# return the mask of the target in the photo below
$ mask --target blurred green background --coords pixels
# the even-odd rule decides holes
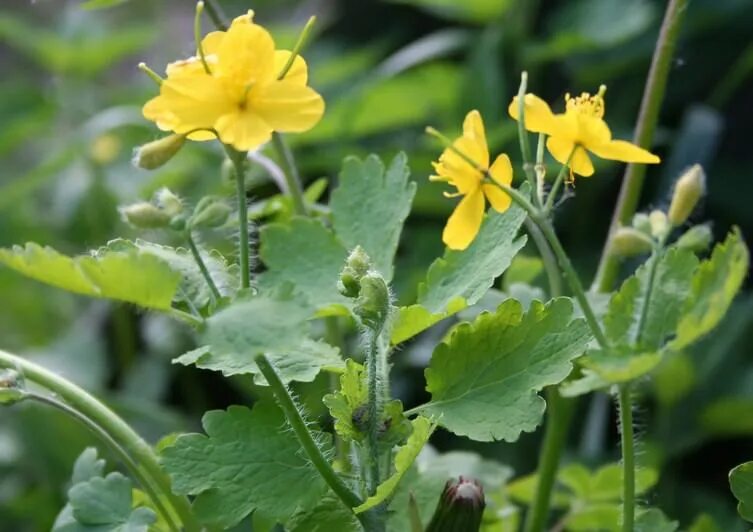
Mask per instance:
[[[441,228],[452,205],[427,178],[440,148],[422,132],[430,124],[453,135],[468,109],[479,108],[486,122],[492,153],[506,151],[518,158],[515,124],[505,114],[523,68],[529,71],[529,88],[561,109],[564,92],[596,91],[600,83],[608,84],[606,117],[617,137],[630,139],[665,2],[645,0],[277,0],[219,1],[229,17],[253,8],[281,45],[290,45],[309,16],[317,14],[316,38],[304,54],[311,68],[311,83],[327,100],[326,117],[312,132],[290,139],[307,182],[336,175],[344,155],[375,152],[387,158],[405,149],[419,190],[401,245],[395,290],[401,301],[410,301],[427,265],[442,252]],[[193,201],[205,193],[232,195],[220,172],[221,154],[214,143],[190,144],[164,168],[150,173],[130,166],[132,148],[158,137],[158,130],[140,116],[140,106],[156,92],[153,83],[135,67],[142,59],[160,73],[167,62],[192,54],[193,2],[185,0],[3,0],[0,11],[0,240],[2,247],[34,240],[71,254],[83,252],[117,236],[162,239],[163,235],[140,235],[121,221],[116,206],[147,198],[164,185]],[[173,431],[195,429],[204,410],[248,401],[263,392],[241,379],[228,381],[208,372],[170,365],[170,359],[192,347],[189,331],[159,315],[140,313],[130,307],[71,295],[0,269],[0,348],[25,354],[62,373],[105,399],[152,442]],[[662,479],[647,500],[686,526],[700,510],[713,514],[724,530],[742,530],[725,478],[730,467],[753,457],[753,298],[748,290],[738,301],[723,326],[697,349],[673,359],[645,384],[637,418],[643,462],[661,467]],[[691,0],[670,78],[655,145],[665,164],[649,169],[642,206],[667,206],[673,179],[688,165],[699,161],[707,170],[710,193],[692,221],[713,220],[717,238],[737,223],[750,244],[753,233],[753,151],[750,145],[753,104],[753,8],[751,0]],[[0,410],[0,531],[47,530],[62,505],[72,460],[92,439],[75,424],[35,405]],[[559,210],[557,224],[587,283],[597,262],[619,186],[623,166],[599,160],[596,178],[578,180],[575,196]],[[597,464],[617,458],[616,433],[608,399],[581,400],[566,458]],[[395,392],[411,405],[422,399],[422,368],[443,331],[439,326],[396,353]],[[540,432],[512,444],[472,445],[476,450],[509,464],[520,475],[534,468]],[[249,186],[255,210],[270,219],[286,214],[263,201],[275,193],[275,185],[260,171]],[[443,433],[433,442],[441,449],[470,445]],[[324,381],[301,388],[302,397],[318,397]],[[311,398],[308,409],[326,423],[322,406]]]

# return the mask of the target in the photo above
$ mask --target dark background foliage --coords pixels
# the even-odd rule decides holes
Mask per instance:
[[[328,110],[322,123],[307,134],[292,140],[306,180],[336,176],[343,155],[375,152],[386,157],[405,149],[420,189],[400,247],[396,292],[400,301],[410,301],[426,266],[441,253],[440,229],[452,205],[427,178],[439,147],[422,133],[427,124],[455,133],[468,109],[478,108],[485,118],[492,152],[508,151],[517,158],[515,126],[505,112],[523,69],[529,70],[531,89],[561,109],[563,92],[595,91],[602,82],[608,84],[606,117],[617,137],[630,138],[665,2],[644,0],[269,0],[252,2],[230,0],[219,2],[230,16],[254,7],[259,21],[271,29],[279,43],[290,44],[309,15],[318,14],[315,41],[306,52],[313,84],[325,95]],[[140,107],[156,89],[135,67],[143,59],[160,72],[165,62],[191,54],[193,2],[173,0],[4,0],[0,9],[0,246],[34,240],[73,254],[97,247],[116,236],[139,237],[118,218],[117,205],[147,198],[163,185],[191,200],[205,193],[232,194],[220,171],[221,153],[211,144],[191,144],[163,169],[149,173],[130,166],[131,148],[159,136],[157,130],[140,116]],[[193,346],[188,331],[160,316],[140,313],[129,307],[69,295],[0,269],[0,347],[39,360],[103,397],[153,442],[169,432],[195,429],[203,410],[252,401],[265,391],[240,378],[225,380],[207,372],[170,365],[170,359]],[[709,193],[693,221],[712,220],[717,238],[737,223],[749,240],[753,232],[753,157],[750,144],[753,108],[753,4],[748,0],[692,0],[672,70],[654,147],[665,163],[649,169],[642,207],[667,205],[673,179],[689,164],[702,162],[708,174]],[[753,297],[748,291],[740,297],[721,328],[696,349],[663,368],[642,387],[637,417],[642,462],[659,466],[663,478],[648,499],[685,525],[701,510],[714,514],[724,530],[742,529],[725,478],[730,467],[753,458],[753,367],[751,355]],[[47,530],[61,506],[72,460],[91,439],[79,426],[37,406],[0,410],[0,530]],[[557,224],[587,283],[596,267],[624,167],[601,160],[595,178],[578,180],[576,194],[557,214]],[[566,458],[597,464],[617,458],[616,431],[609,398],[599,396],[580,400]],[[395,392],[411,405],[422,398],[422,368],[443,331],[433,330],[396,353]],[[440,448],[470,447],[513,466],[517,474],[530,473],[536,463],[539,434],[525,435],[517,444],[471,444],[440,433],[433,443]],[[311,413],[327,422],[319,398],[326,378],[300,389]],[[256,206],[275,192],[273,184],[259,172],[249,189]],[[283,208],[267,217],[287,216]]]

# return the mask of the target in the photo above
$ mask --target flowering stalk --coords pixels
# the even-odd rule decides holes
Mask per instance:
[[[224,145],[227,154],[233,165],[235,171],[236,183],[236,189],[238,209],[239,245],[239,258],[241,274],[241,281],[240,285],[241,289],[250,288],[250,254],[248,220],[248,211],[245,181],[245,167],[246,153],[238,151],[227,145]]]
[[[669,0],[654,53],[643,96],[634,138],[637,145],[646,147],[651,143],[658,118],[660,107],[665,93],[674,50],[687,6],[689,0]],[[613,215],[607,239],[591,289],[600,292],[607,292],[611,290],[618,273],[618,259],[609,252],[609,241],[616,230],[621,226],[627,224],[636,210],[646,171],[645,166],[638,164],[629,164],[626,169],[617,203]]]
[[[300,176],[292,153],[284,138],[278,132],[272,133],[272,141],[279,158],[284,168],[284,176],[288,191],[293,202],[294,209],[297,215],[307,216],[308,212],[305,203]]]
[[[620,426],[623,468],[623,499],[622,528],[623,532],[633,532],[634,528],[635,500],[635,457],[634,453],[632,407],[630,383],[626,383],[619,386],[618,399],[618,404],[620,419]]]
[[[210,290],[212,303],[215,304],[222,297],[203,259],[193,238],[191,229],[186,229],[186,240],[193,257]]]
[[[87,392],[69,381],[28,360],[0,350],[0,367],[19,370],[25,378],[52,392],[74,410],[80,413],[99,427],[127,453],[137,465],[141,477],[148,480],[161,502],[170,513],[169,520],[182,524],[183,529],[189,532],[198,532],[201,528],[192,513],[188,499],[172,494],[169,480],[163,471],[153,450],[129,425],[110,409]]]

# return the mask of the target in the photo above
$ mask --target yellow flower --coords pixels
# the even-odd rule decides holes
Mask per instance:
[[[533,94],[526,94],[524,98],[525,110],[525,126],[527,130],[548,135],[546,145],[549,151],[558,162],[569,165],[572,172],[584,176],[591,176],[595,170],[587,151],[601,158],[631,163],[660,163],[659,157],[627,141],[613,140],[608,126],[603,119],[605,109],[604,94],[606,88],[603,84],[596,96],[584,93],[577,97],[565,96],[566,108],[564,113],[554,114],[547,103]],[[519,111],[518,97],[515,97],[508,109],[510,116],[517,120]]]
[[[254,149],[268,141],[273,131],[286,132],[303,132],[313,127],[320,119],[324,110],[324,103],[320,95],[307,86],[307,65],[299,55],[283,80],[278,78],[292,52],[285,50],[277,50],[269,32],[253,22],[253,12],[249,11],[247,15],[237,17],[227,31],[215,31],[205,36],[200,45],[207,64],[198,56],[169,64],[166,71],[167,79],[160,85],[160,95],[147,102],[143,109],[143,115],[164,130],[188,135],[191,140],[209,140],[215,137],[241,151]]]
[[[509,186],[512,180],[512,167],[507,154],[500,154],[489,167],[489,153],[482,119],[479,111],[473,110],[467,114],[463,126],[463,135],[453,142],[453,148],[446,148],[437,162],[433,163],[436,174],[429,178],[433,181],[444,181],[455,187],[458,191],[453,194],[445,193],[446,197],[463,197],[448,220],[443,232],[443,241],[450,249],[461,250],[467,248],[477,235],[486,209],[486,199],[498,213],[508,209],[512,199],[495,185],[483,182],[487,172],[495,182]],[[475,165],[458,154],[455,150],[467,156]]]

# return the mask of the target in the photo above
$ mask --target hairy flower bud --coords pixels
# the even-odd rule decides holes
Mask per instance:
[[[651,236],[651,224],[650,219],[648,215],[644,213],[637,213],[633,216],[632,223],[632,227],[641,232],[647,235]]]
[[[478,481],[460,476],[458,481],[448,480],[431,521],[427,527],[425,532],[474,532],[479,530],[485,505],[484,489]]]
[[[175,216],[181,213],[183,209],[183,204],[179,197],[176,195],[166,187],[162,187],[155,195],[155,201],[158,207],[171,217]]]
[[[621,227],[613,234],[611,241],[611,251],[614,255],[622,257],[629,257],[639,255],[650,252],[653,246],[651,238],[641,231],[630,227]]]
[[[144,229],[166,228],[170,223],[171,217],[161,209],[149,202],[139,202],[137,203],[119,208],[121,215],[126,222],[137,228]]]
[[[181,148],[185,141],[185,136],[180,134],[173,134],[151,142],[134,149],[133,164],[140,168],[150,170],[158,168],[167,163]]]
[[[360,246],[356,246],[350,254],[340,275],[338,286],[340,293],[347,297],[354,298],[358,297],[360,290],[360,282],[363,276],[369,271],[371,263],[370,259],[366,253]]]
[[[705,251],[710,246],[713,237],[711,229],[708,225],[704,224],[705,225],[697,225],[692,227],[687,231],[677,240],[676,245],[681,248],[688,249],[695,252]]]
[[[666,214],[662,211],[658,210],[654,210],[649,214],[649,218],[651,230],[651,233],[654,238],[661,239],[665,238],[669,232],[670,227],[669,226]]]
[[[380,330],[388,318],[391,307],[389,289],[382,276],[375,272],[371,272],[363,276],[360,280],[360,291],[354,307],[354,312],[362,321],[366,326],[373,330]]]
[[[683,173],[676,183],[668,214],[669,222],[674,226],[679,226],[685,222],[697,205],[705,190],[705,175],[701,165],[695,164]]]
[[[25,385],[23,377],[18,371],[11,369],[0,370],[0,405],[11,405],[23,400],[26,398],[27,394],[25,390]]]
[[[228,205],[218,198],[213,196],[208,196],[201,199],[198,203],[188,223],[193,228],[205,227],[208,228],[218,227],[224,224],[227,220],[232,210]]]

